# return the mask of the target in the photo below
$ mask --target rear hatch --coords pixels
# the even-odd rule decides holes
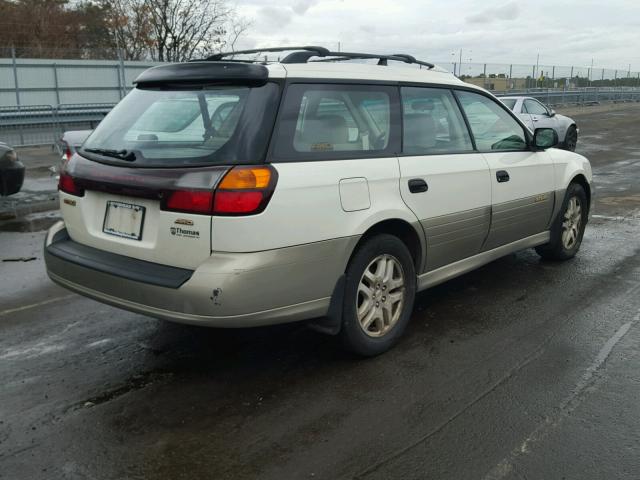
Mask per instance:
[[[225,174],[238,165],[253,165],[263,163],[280,95],[280,85],[267,81],[268,71],[262,66],[204,62],[157,67],[142,74],[137,81],[137,87],[110,112],[66,165],[60,176],[61,207],[69,235],[76,242],[107,251],[152,262],[184,268],[196,268],[211,254],[214,223],[214,191]]]

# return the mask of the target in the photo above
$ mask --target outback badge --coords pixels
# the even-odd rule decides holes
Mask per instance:
[[[175,220],[174,223],[178,225],[185,225],[190,226],[194,225],[194,223],[193,221],[188,219],[179,218]]]

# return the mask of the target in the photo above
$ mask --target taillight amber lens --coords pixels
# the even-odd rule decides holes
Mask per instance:
[[[264,189],[268,187],[272,176],[272,170],[268,167],[235,167],[227,173],[218,187],[219,190],[234,190],[257,189]]]
[[[213,210],[213,215],[246,215],[260,213],[265,209],[273,193],[277,179],[277,173],[271,166],[252,167],[233,167],[225,176],[216,189]]]

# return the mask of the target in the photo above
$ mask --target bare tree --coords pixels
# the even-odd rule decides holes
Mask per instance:
[[[233,49],[237,41],[251,25],[243,18],[238,16],[234,8],[228,4],[226,0],[99,0],[107,14],[109,28],[114,46],[123,52],[125,59],[134,60],[146,58],[161,61],[180,62],[225,49]]]
[[[154,26],[153,17],[149,0],[101,0],[106,12],[107,21],[112,38],[112,43],[118,50],[122,52],[125,60],[140,60],[149,56],[149,52],[153,49],[155,41],[154,36]]]
[[[229,19],[227,23],[228,26],[226,31],[226,35],[219,47],[218,51],[224,50],[229,51],[235,51],[237,42],[249,29],[252,25],[251,21],[234,13]],[[210,53],[207,51],[203,51],[203,54]]]
[[[180,62],[215,51],[219,51],[222,47],[234,46],[238,39],[247,29],[249,25],[245,20],[238,17],[234,9],[228,5],[225,0],[145,0],[150,7],[154,33],[154,48],[152,52],[153,57],[160,61]]]

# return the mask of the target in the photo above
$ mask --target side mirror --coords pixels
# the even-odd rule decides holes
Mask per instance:
[[[539,150],[544,150],[555,146],[559,143],[559,139],[557,133],[554,129],[550,128],[537,128],[534,133],[533,142],[535,148]]]
[[[548,114],[550,118],[551,117],[554,117],[556,114],[555,110],[551,109],[550,109]]]

